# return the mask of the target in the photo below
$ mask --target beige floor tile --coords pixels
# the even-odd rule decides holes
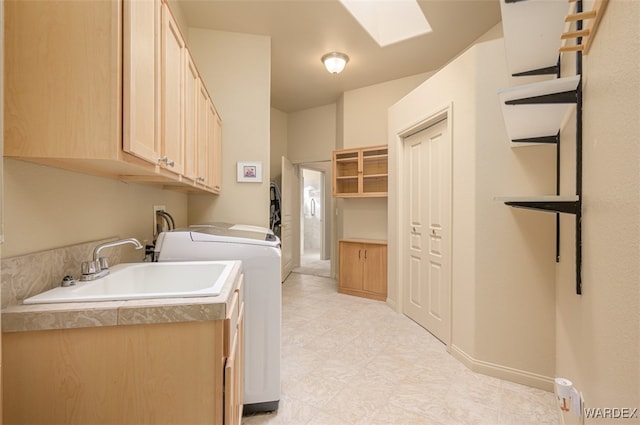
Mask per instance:
[[[273,424],[300,425],[516,425],[558,425],[553,394],[473,372],[447,353],[445,346],[428,332],[405,316],[394,312],[383,302],[339,294],[335,280],[317,276],[292,273],[283,285],[282,340],[282,395],[278,412],[243,417],[243,425]]]

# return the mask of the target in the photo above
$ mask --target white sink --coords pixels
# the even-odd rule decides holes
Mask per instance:
[[[105,301],[165,298],[200,297],[215,296],[219,295],[226,281],[235,262],[231,261],[186,261],[184,262],[125,263],[111,267],[110,275],[93,281],[82,282],[78,281],[74,286],[55,288],[24,300],[24,304]]]

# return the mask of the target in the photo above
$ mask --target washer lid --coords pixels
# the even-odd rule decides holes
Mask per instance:
[[[244,224],[238,224],[222,222],[214,222],[212,223],[206,223],[191,225],[188,227],[193,228],[210,227],[222,229],[228,229],[235,230],[248,231],[262,233],[269,233],[273,234],[273,231],[269,228],[252,225]]]
[[[222,242],[239,243],[256,244],[279,245],[281,241],[271,232],[265,232],[242,230],[231,228],[226,228],[211,226],[191,226],[187,229],[176,229],[176,231],[183,231],[187,230],[191,233],[191,237],[194,242]]]

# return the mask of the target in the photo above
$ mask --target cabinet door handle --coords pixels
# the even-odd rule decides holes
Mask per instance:
[[[363,250],[359,250],[359,259],[361,259],[361,251]]]
[[[364,253],[364,257],[366,261],[367,258],[367,251],[365,248]]]
[[[164,162],[167,166],[172,167],[174,167],[175,163],[173,160],[168,160],[170,159],[166,156],[163,157],[158,159],[158,163],[160,163]]]

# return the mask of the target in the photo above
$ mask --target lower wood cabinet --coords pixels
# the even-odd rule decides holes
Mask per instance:
[[[53,423],[79,424],[193,424],[240,425],[242,416],[244,355],[244,306],[241,279],[227,306],[226,318],[219,320],[108,326],[2,333],[3,378],[3,423],[18,424]]]
[[[387,246],[386,241],[351,239],[339,240],[339,265],[338,292],[384,301],[387,296]]]

